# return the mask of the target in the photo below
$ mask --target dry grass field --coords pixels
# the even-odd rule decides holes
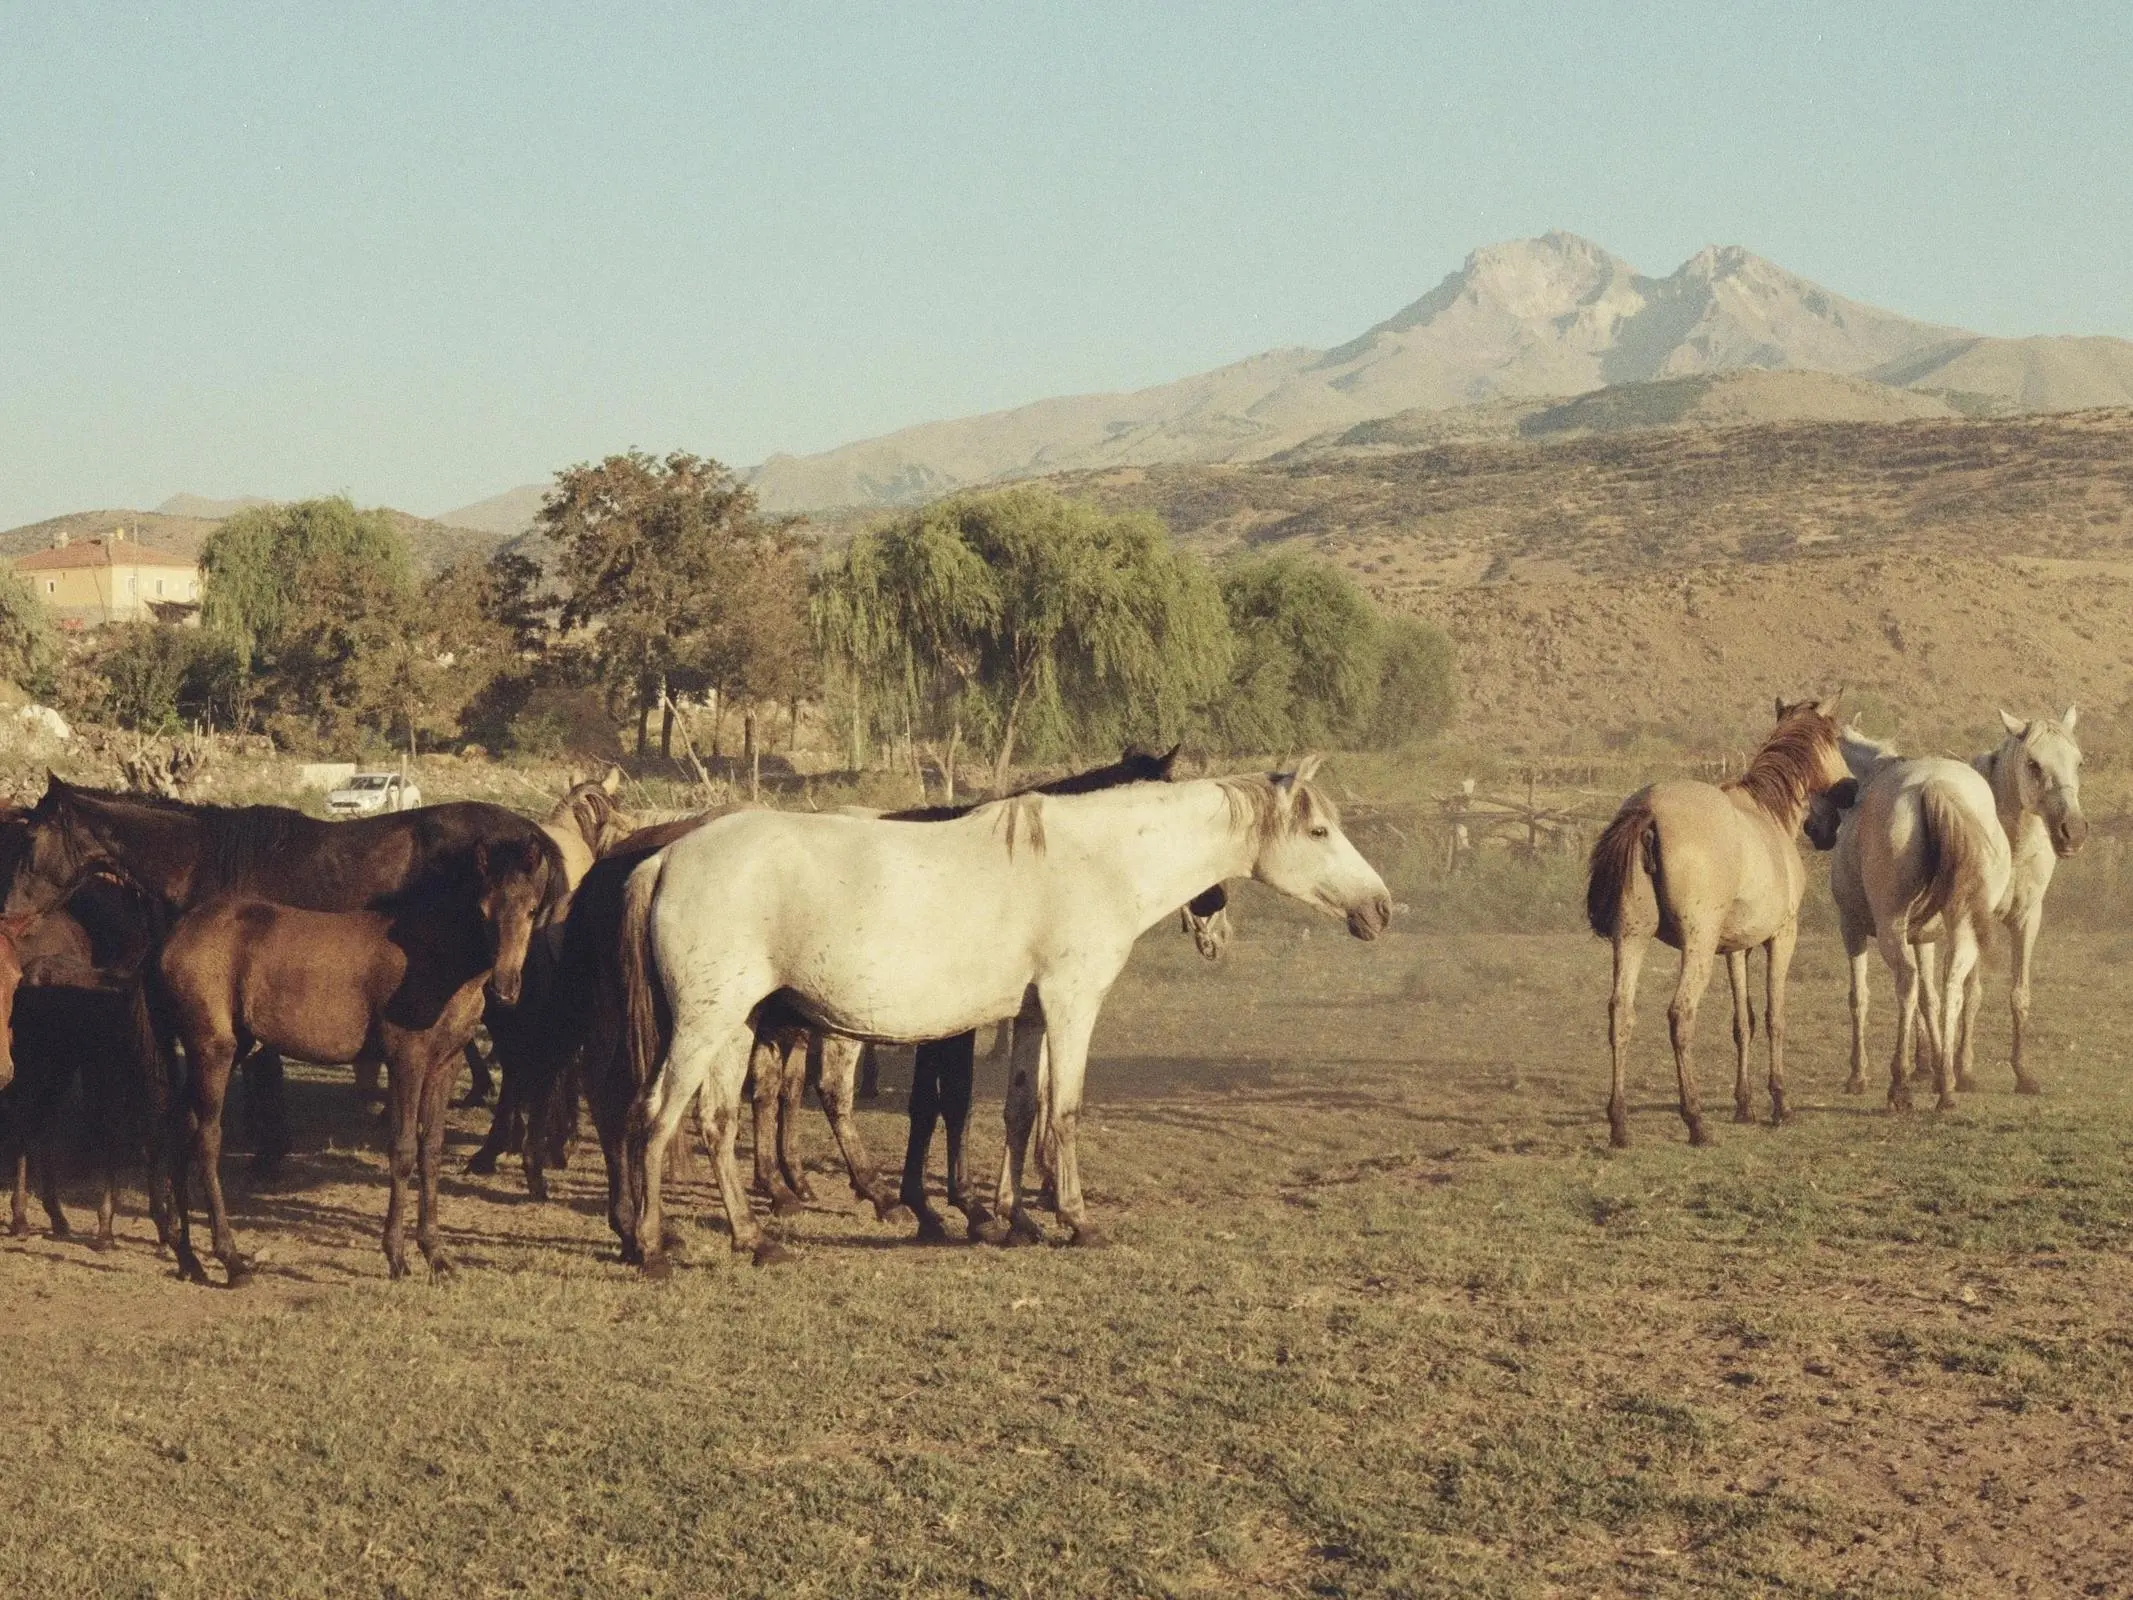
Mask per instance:
[[[1796,964],[1791,1127],[1725,1126],[1715,1149],[1686,1148],[1664,1052],[1665,963],[1647,971],[1632,1151],[1610,1153],[1603,1124],[1605,948],[1573,928],[1575,867],[1491,862],[1465,887],[1393,863],[1410,914],[1367,947],[1250,889],[1231,952],[1210,968],[1169,925],[1149,934],[1109,1006],[1092,1055],[1091,1200],[1118,1242],[1109,1251],[916,1249],[844,1197],[818,1117],[806,1129],[822,1202],[786,1226],[799,1260],[762,1271],[729,1260],[706,1185],[683,1187],[693,1267],[656,1286],[616,1265],[601,1221],[596,1156],[582,1147],[549,1206],[522,1199],[515,1171],[450,1183],[445,1217],[460,1276],[388,1284],[377,1240],[384,1185],[373,1125],[339,1072],[297,1071],[300,1149],[283,1184],[258,1190],[232,1166],[241,1235],[270,1258],[250,1291],[198,1291],[173,1282],[136,1217],[111,1257],[41,1237],[0,1245],[0,1288],[13,1320],[6,1412],[13,1467],[0,1494],[0,1592],[76,1596],[893,1594],[2050,1595],[2121,1593],[2133,1545],[2133,1338],[2128,1337],[2132,1016],[2119,855],[2066,868],[2067,919],[2047,931],[2036,1010],[2045,1098],[2007,1093],[2003,990],[1993,989],[1980,1092],[1951,1114],[1897,1117],[1845,1095],[1841,953],[1817,910]],[[1726,1103],[1731,1054],[1721,1002],[1704,1013],[1706,1103]],[[901,1083],[893,1073],[864,1130],[884,1157],[900,1146]],[[984,1082],[976,1126],[981,1167],[996,1154],[998,1082]],[[458,1113],[454,1149],[467,1151],[484,1119]]]

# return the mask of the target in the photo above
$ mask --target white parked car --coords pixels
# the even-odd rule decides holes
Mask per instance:
[[[416,809],[423,804],[419,789],[413,780],[398,772],[358,772],[326,795],[328,814],[337,817],[356,817]]]

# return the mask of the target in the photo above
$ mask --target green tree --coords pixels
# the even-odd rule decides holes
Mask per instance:
[[[243,663],[236,648],[227,639],[200,629],[143,620],[110,625],[98,632],[88,664],[105,688],[97,711],[129,730],[166,735],[198,721],[230,727],[236,719],[243,694]]]
[[[1340,745],[1391,747],[1442,729],[1456,704],[1453,651],[1441,631],[1413,619],[1383,617],[1364,593],[1340,570],[1297,553],[1235,563],[1222,576],[1222,594],[1239,646],[1230,687],[1214,714],[1219,740],[1233,751],[1281,752]]]
[[[660,459],[634,451],[559,472],[538,524],[560,553],[563,628],[585,630],[613,702],[635,706],[640,752],[645,746],[647,717],[662,694],[709,690],[718,695],[721,721],[728,701],[782,700],[805,691],[813,667],[806,644],[805,538],[797,522],[760,516],[752,492],[719,462],[677,452]],[[663,753],[671,731],[671,711],[661,724]]]
[[[0,569],[0,675],[32,694],[42,697],[51,694],[60,658],[58,644],[47,613],[29,581],[11,569]]]
[[[1160,739],[1177,734],[1227,681],[1233,645],[1218,589],[1202,562],[1172,547],[1159,521],[1143,514],[1113,515],[1037,487],[948,498],[859,537],[818,582],[815,612],[818,636],[832,673],[851,695],[852,715],[875,727],[902,722],[909,738],[937,742],[951,771],[955,749],[964,738],[990,744],[995,789],[1019,751],[1068,751],[1127,738]]]

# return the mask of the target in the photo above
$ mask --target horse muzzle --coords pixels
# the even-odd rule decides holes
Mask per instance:
[[[490,996],[502,1007],[512,1007],[518,1003],[522,990],[522,972],[515,970],[508,973],[493,972],[486,987]]]
[[[1368,902],[1350,909],[1346,917],[1348,930],[1355,938],[1366,941],[1373,940],[1388,927],[1392,913],[1392,905],[1389,895],[1379,895]]]
[[[2076,854],[2086,841],[2089,829],[2085,817],[2075,814],[2064,818],[2054,824],[2051,830],[2052,843],[2057,856],[2063,858]]]

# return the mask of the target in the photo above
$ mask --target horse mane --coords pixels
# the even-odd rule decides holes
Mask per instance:
[[[1770,819],[1790,828],[1799,810],[1821,786],[1823,751],[1835,745],[1839,733],[1834,719],[1820,713],[1812,703],[1789,709],[1741,773],[1724,780],[1720,789],[1745,793]]]
[[[923,806],[885,813],[876,820],[906,822],[937,822],[961,819],[984,806],[1029,800],[1042,795],[1070,795],[1091,793],[1141,782],[1168,782],[1178,746],[1160,756],[1128,748],[1118,762],[1011,791],[1006,795],[958,806],[944,805]],[[1043,850],[1041,823],[1034,822],[1034,807],[1030,808],[1033,819],[1029,835],[1034,848]],[[1015,823],[1009,820],[1009,844],[1013,848]]]
[[[573,786],[559,801],[547,820],[551,822],[569,821],[579,832],[589,847],[597,851],[602,840],[619,827],[620,807],[613,796],[598,782],[589,780]]]
[[[293,847],[309,843],[320,821],[292,808],[270,805],[231,807],[197,804],[157,795],[73,786],[71,796],[187,818],[202,831],[199,865],[216,886],[227,888],[244,882]]]
[[[1227,803],[1232,825],[1248,832],[1263,847],[1317,817],[1336,827],[1341,819],[1335,803],[1310,781],[1281,783],[1279,775],[1239,774],[1215,779]],[[1284,808],[1282,794],[1293,790],[1293,803]]]

